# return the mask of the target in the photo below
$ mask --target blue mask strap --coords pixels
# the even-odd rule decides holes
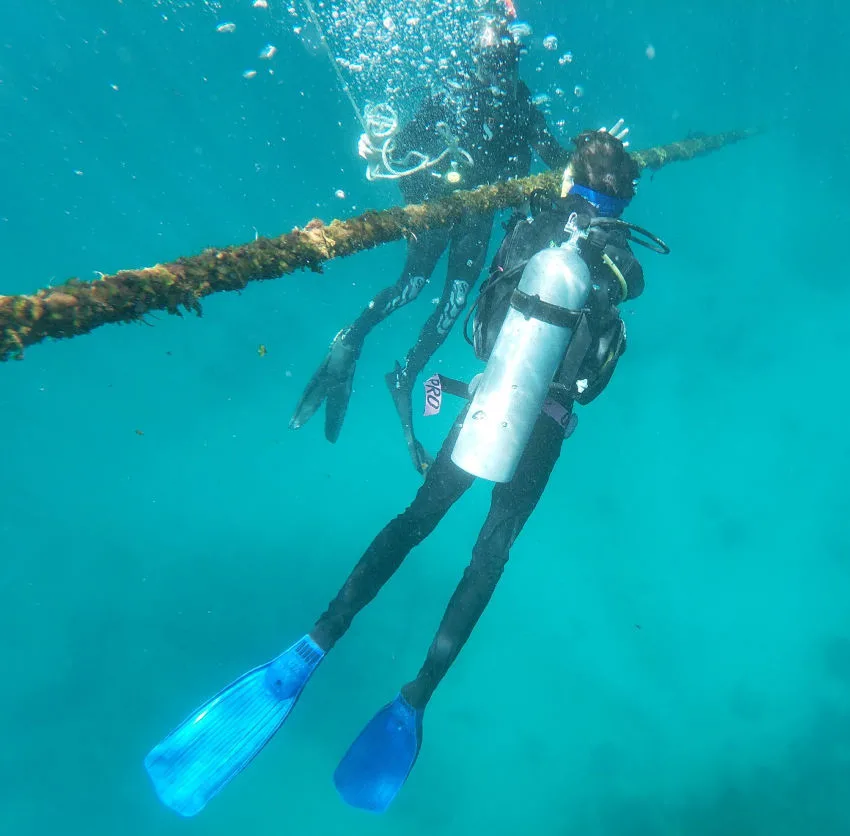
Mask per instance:
[[[604,217],[618,217],[630,203],[630,199],[613,197],[584,186],[574,184],[569,191],[570,194],[576,194],[584,198],[595,207]]]

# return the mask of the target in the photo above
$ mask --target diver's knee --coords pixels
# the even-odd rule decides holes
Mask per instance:
[[[442,337],[449,332],[465,307],[471,286],[470,282],[463,279],[453,279],[449,287],[447,297],[443,300],[437,327],[438,332]]]
[[[400,292],[405,301],[411,301],[418,297],[422,289],[427,282],[427,277],[423,275],[408,276],[400,282]]]
[[[450,293],[450,299],[451,303],[454,308],[461,309],[465,306],[471,286],[470,282],[464,279],[454,279],[451,284]]]
[[[404,306],[416,298],[427,281],[427,277],[420,275],[411,275],[405,274],[394,284],[392,298],[384,304],[381,313],[386,315]],[[370,307],[375,304],[375,299],[370,305]]]

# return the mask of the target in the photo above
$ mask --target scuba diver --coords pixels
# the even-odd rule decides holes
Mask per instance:
[[[584,132],[577,137],[560,198],[536,199],[532,216],[516,222],[503,241],[473,309],[473,346],[485,370],[467,386],[444,377],[439,390],[459,394],[472,402],[464,406],[411,504],[380,531],[312,629],[275,659],[248,672],[195,711],[150,751],[144,763],[161,802],[183,816],[193,816],[257,755],[285,721],[315,669],[346,632],[356,617],[478,477],[495,482],[490,507],[472,552],[472,558],[450,600],[420,671],[368,723],[338,764],[333,780],[343,800],[356,808],[383,813],[405,783],[421,749],[424,710],[483,614],[506,564],[511,547],[541,497],[564,442],[576,427],[574,404],[587,405],[604,389],[625,349],[625,328],[616,305],[640,295],[644,287],[643,269],[629,246],[630,240],[662,254],[670,251],[658,238],[619,217],[632,199],[640,168],[623,146],[619,122],[615,129]]]
[[[443,198],[457,188],[467,189],[529,174],[534,151],[549,168],[564,169],[570,153],[552,136],[543,113],[531,102],[532,93],[518,75],[520,50],[504,18],[483,17],[472,53],[472,71],[459,90],[462,114],[449,91],[427,98],[409,123],[399,130],[393,114],[374,107],[367,115],[373,131],[360,137],[360,154],[368,160],[367,179],[397,179],[406,204]],[[413,301],[430,278],[441,256],[448,249],[447,275],[441,297],[406,358],[384,377],[400,417],[413,466],[422,474],[432,461],[414,435],[411,396],[413,385],[434,352],[441,346],[466,305],[467,298],[483,267],[489,245],[494,214],[468,215],[448,228],[428,230],[408,238],[405,264],[398,281],[376,294],[353,323],[336,334],[325,357],[302,394],[288,426],[301,428],[325,402],[325,437],[333,443],[338,439],[351,393],[356,361],[371,330],[395,311]]]

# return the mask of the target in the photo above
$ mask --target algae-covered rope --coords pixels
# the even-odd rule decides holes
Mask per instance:
[[[246,244],[219,249],[208,249],[197,255],[143,269],[125,270],[86,283],[76,279],[26,295],[0,296],[0,361],[23,358],[24,348],[48,338],[68,338],[90,332],[101,325],[139,320],[151,311],[164,310],[181,316],[181,308],[201,314],[200,299],[215,292],[243,289],[249,282],[276,278],[303,268],[321,272],[323,263],[430,229],[449,225],[466,213],[480,213],[521,205],[535,189],[557,194],[561,185],[561,172],[552,172],[454,193],[439,201],[365,213],[346,220],[335,220],[327,225],[318,220],[276,238],[261,238]],[[668,145],[631,153],[642,169],[657,170],[672,162],[692,159],[753,135],[754,131],[739,131],[710,136],[693,137]]]

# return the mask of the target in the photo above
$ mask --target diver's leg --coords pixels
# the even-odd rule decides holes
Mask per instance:
[[[508,557],[509,549],[541,496],[559,454],[563,440],[563,429],[546,415],[538,420],[512,482],[495,486],[490,510],[473,552],[472,560],[450,601],[424,664],[416,679],[404,686],[396,697],[372,718],[344,756],[333,777],[343,799],[351,805],[378,812],[386,809],[403,785],[415,763],[422,742],[422,723],[425,706],[469,636],[491,597]]]
[[[509,557],[509,550],[541,497],[561,450],[564,438],[564,429],[548,416],[542,415],[538,420],[512,480],[494,487],[489,512],[473,550],[472,558],[449,603],[421,670],[415,679],[402,688],[401,694],[414,709],[423,710],[437,687],[467,640],[490,599]]]
[[[444,443],[436,460],[410,506],[401,514],[392,520],[376,537],[361,558],[326,611],[317,622],[310,634],[312,638],[323,651],[328,652],[347,630],[355,616],[368,604],[399,567],[409,552],[429,535],[449,509],[471,484],[474,478],[456,466],[450,457],[466,411],[464,408]]]
[[[452,232],[446,282],[438,304],[424,325],[416,342],[406,356],[402,365],[398,364],[385,378],[400,417],[413,464],[419,472],[424,472],[430,465],[431,459],[415,437],[412,413],[412,389],[418,376],[436,351],[443,343],[466,306],[469,293],[483,267],[489,244],[493,221],[493,213],[466,217]]]
[[[379,292],[368,304],[355,321],[346,331],[346,339],[350,344],[357,345],[359,349],[370,331],[392,313],[415,299],[432,274],[439,260],[449,243],[451,236],[451,228],[441,228],[425,231],[408,239],[406,259],[401,275],[395,284]]]
[[[472,215],[464,219],[464,223],[454,230],[450,242],[446,282],[439,302],[423,327],[418,339],[405,358],[403,369],[413,381],[421,373],[430,358],[443,343],[466,306],[468,295],[483,268],[489,246],[494,216],[491,212],[480,215]]]
[[[297,429],[304,425],[327,399],[324,434],[329,441],[335,442],[339,435],[351,393],[355,365],[367,336],[374,327],[396,310],[415,299],[430,276],[449,242],[450,231],[445,229],[427,231],[408,242],[406,261],[401,276],[395,284],[380,291],[369,303],[354,322],[336,335],[323,362],[314,374],[301,396],[289,424],[290,428]]]
[[[410,507],[390,523],[375,539],[314,629],[273,660],[241,676],[193,712],[148,753],[144,764],[161,801],[183,816],[195,816],[231,780],[251,762],[285,721],[317,666],[349,626],[355,615],[374,597],[412,548],[428,535],[474,479],[453,464],[450,457],[465,411],[455,424],[436,461]]]

